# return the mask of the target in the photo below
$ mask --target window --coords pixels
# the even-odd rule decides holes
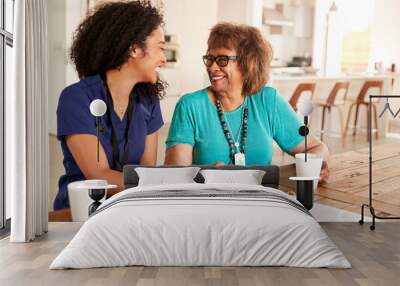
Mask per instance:
[[[14,62],[12,57],[13,39],[13,29],[15,0],[0,0],[0,80],[0,230],[0,237],[3,232],[8,230],[9,226],[10,218],[11,214],[10,209],[10,194],[6,192],[5,187],[5,138],[4,134],[5,130],[5,124],[4,120],[5,116],[5,102],[6,94],[10,93],[12,86],[10,86],[13,64]]]
[[[366,72],[368,68],[369,59],[370,51],[370,30],[368,29],[364,31],[354,31],[345,33],[343,37],[342,54],[341,62],[342,72],[349,73],[359,73]]]
[[[370,47],[372,31],[371,31],[374,15],[374,0],[336,0],[338,13],[340,14],[339,20],[341,27],[340,29],[342,34],[341,51],[341,71],[347,73],[361,73],[367,71],[370,57]],[[355,17],[355,11],[357,11],[356,15]]]

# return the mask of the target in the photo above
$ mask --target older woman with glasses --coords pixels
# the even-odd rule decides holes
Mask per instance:
[[[301,122],[286,100],[281,97],[275,89],[266,86],[269,75],[269,66],[272,56],[271,46],[264,39],[258,29],[250,26],[225,23],[220,23],[213,27],[209,36],[207,53],[203,58],[210,80],[211,86],[183,96],[177,104],[166,143],[167,150],[165,164],[184,165],[196,164],[203,165],[215,164],[258,165],[270,164],[273,152],[273,139],[286,152],[292,155],[305,151],[304,138],[298,132]],[[320,179],[324,181],[328,178],[329,172],[327,163],[328,153],[326,146],[311,134],[308,138],[308,152],[317,153],[324,157],[324,161]]]

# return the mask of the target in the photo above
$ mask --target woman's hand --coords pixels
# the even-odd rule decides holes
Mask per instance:
[[[214,166],[218,167],[226,165],[225,164],[225,163],[217,161],[218,162],[214,163]]]
[[[329,177],[330,172],[329,169],[328,165],[326,161],[323,161],[322,164],[320,175],[319,182],[323,184],[326,183],[327,183],[327,181]]]

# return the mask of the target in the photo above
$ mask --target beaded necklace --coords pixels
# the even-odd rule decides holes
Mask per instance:
[[[235,142],[231,132],[230,127],[224,115],[222,103],[219,99],[216,100],[216,104],[218,112],[218,116],[224,133],[229,145],[230,149],[230,155],[231,161],[234,165],[235,154],[239,152],[245,154],[245,150],[247,138],[247,125],[248,109],[246,103],[247,98],[246,96],[243,106],[241,122]],[[239,144],[239,138],[241,134],[241,144]]]

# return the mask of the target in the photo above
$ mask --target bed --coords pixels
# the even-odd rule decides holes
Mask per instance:
[[[279,169],[275,166],[265,166],[243,167],[225,166],[218,169],[252,169],[265,171],[260,185],[229,183],[204,183],[204,179],[199,172],[192,183],[140,186],[136,166],[125,166],[124,171],[125,190],[105,201],[99,208],[84,224],[72,240],[50,265],[50,269],[110,267],[137,265],[152,266],[276,266],[309,267],[350,268],[350,264],[343,254],[330,239],[312,215],[298,202],[278,189],[279,183]],[[202,170],[216,169],[212,166],[200,166]]]

